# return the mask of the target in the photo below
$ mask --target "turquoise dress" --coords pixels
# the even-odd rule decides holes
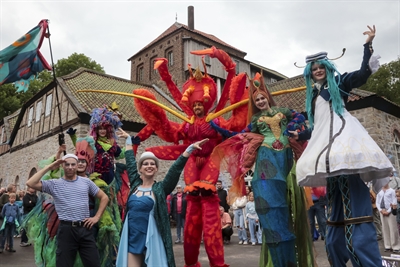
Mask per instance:
[[[127,205],[128,209],[135,216],[130,216],[128,214],[124,224],[120,247],[120,251],[126,250],[130,253],[137,254],[145,254],[145,262],[148,267],[168,266],[165,248],[160,234],[158,230],[154,216],[154,206],[155,202],[153,198],[152,189],[150,188],[146,188],[138,187],[137,191],[129,197]],[[127,257],[122,255],[126,253],[119,253],[117,259],[117,266],[127,266]]]

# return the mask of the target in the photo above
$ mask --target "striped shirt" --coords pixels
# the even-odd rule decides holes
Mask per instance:
[[[88,178],[77,176],[77,179],[73,181],[65,180],[64,178],[42,181],[42,191],[53,196],[56,211],[60,220],[73,221],[81,221],[89,217],[89,195],[94,196],[97,194],[100,189]]]

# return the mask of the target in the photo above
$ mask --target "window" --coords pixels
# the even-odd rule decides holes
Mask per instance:
[[[207,55],[204,57],[204,61],[206,65],[210,66],[211,64],[211,59],[209,55]],[[208,49],[206,47],[203,49]]]
[[[236,74],[239,74],[239,63],[241,63],[237,60],[234,60],[235,64],[236,62],[236,66],[235,70]]]
[[[139,65],[137,69],[137,81],[143,81],[143,64],[141,65]]]
[[[50,115],[52,107],[52,94],[48,94],[50,95],[47,95],[46,100],[45,115],[46,116]]]
[[[28,117],[28,121],[27,123],[29,128],[32,124],[33,116],[33,107],[30,107]]]
[[[42,101],[39,101],[36,106],[36,114],[35,121],[38,122],[40,121],[41,112],[42,108]]]
[[[169,51],[167,52],[168,66],[172,66],[174,62],[173,61],[173,51]]]
[[[271,84],[278,82],[277,81],[276,79],[272,78],[271,79]]]
[[[389,158],[396,169],[397,171],[399,167],[400,149],[400,134],[396,129],[393,133],[394,142],[393,143],[393,150],[394,148],[393,155],[393,159],[390,158],[390,155]]]
[[[0,144],[4,142],[4,129],[5,129],[3,125],[1,132],[1,135]]]
[[[158,71],[155,69],[154,68],[155,58],[156,60],[157,56],[155,56],[151,58],[150,61],[150,79],[157,77],[157,75]]]

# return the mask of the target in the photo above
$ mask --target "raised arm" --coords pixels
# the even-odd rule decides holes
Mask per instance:
[[[134,152],[133,151],[133,146],[132,141],[130,135],[120,128],[116,131],[117,136],[120,137],[126,138],[125,153],[126,165],[129,179],[131,186],[136,186],[139,184],[140,176],[137,169],[137,166]]]
[[[173,164],[170,168],[162,182],[162,186],[166,195],[170,194],[173,191],[177,184],[179,180],[179,178],[186,163],[190,155],[193,151],[198,149],[201,150],[201,146],[209,140],[208,138],[194,143],[187,148],[184,152]]]
[[[41,179],[48,171],[58,169],[63,162],[65,162],[65,161],[61,159],[58,159],[52,163],[51,164],[46,166],[42,169],[40,170],[30,178],[28,180],[26,183],[27,186],[39,191],[42,191],[42,184]]]

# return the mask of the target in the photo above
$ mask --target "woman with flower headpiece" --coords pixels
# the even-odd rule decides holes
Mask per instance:
[[[263,232],[263,243],[260,261],[260,266],[276,267],[297,266],[314,266],[314,262],[311,237],[308,226],[304,191],[298,187],[295,181],[293,152],[288,137],[285,133],[290,123],[293,129],[305,126],[298,121],[297,127],[294,126],[293,116],[298,119],[301,115],[286,108],[278,107],[264,84],[263,76],[250,79],[249,94],[249,109],[248,120],[250,124],[249,128],[251,132],[244,132],[236,135],[226,140],[214,149],[212,157],[217,166],[226,164],[233,179],[233,184],[229,194],[235,193],[235,188],[243,187],[243,173],[251,168],[255,161],[254,174],[251,183],[255,201],[255,207]],[[222,130],[212,126],[226,136]]]
[[[120,119],[116,113],[111,111],[104,107],[105,108],[98,108],[94,109],[91,115],[90,126],[90,135],[94,138],[97,151],[95,158],[95,162],[94,171],[101,174],[101,178],[109,185],[114,180],[114,163],[115,159],[120,159],[124,158],[124,149],[121,149],[117,144],[116,139],[117,137],[115,131],[122,126]]]
[[[329,260],[332,266],[338,267],[345,266],[349,258],[354,266],[373,267],[382,266],[373,220],[368,187],[364,183],[378,179],[379,183],[378,188],[384,184],[386,179],[379,179],[387,177],[392,170],[392,165],[386,156],[357,119],[352,116],[345,108],[349,92],[365,83],[370,75],[379,67],[378,57],[373,56],[372,40],[375,36],[375,27],[368,26],[369,30],[363,33],[367,38],[364,48],[363,60],[359,70],[341,75],[327,57],[327,53],[323,52],[306,57],[306,66],[304,72],[307,90],[306,95],[306,107],[310,128],[300,133],[291,132],[296,140],[309,140],[308,144],[297,164],[296,173],[299,185],[313,187],[327,185],[327,205],[328,215],[326,239],[326,246]]]

